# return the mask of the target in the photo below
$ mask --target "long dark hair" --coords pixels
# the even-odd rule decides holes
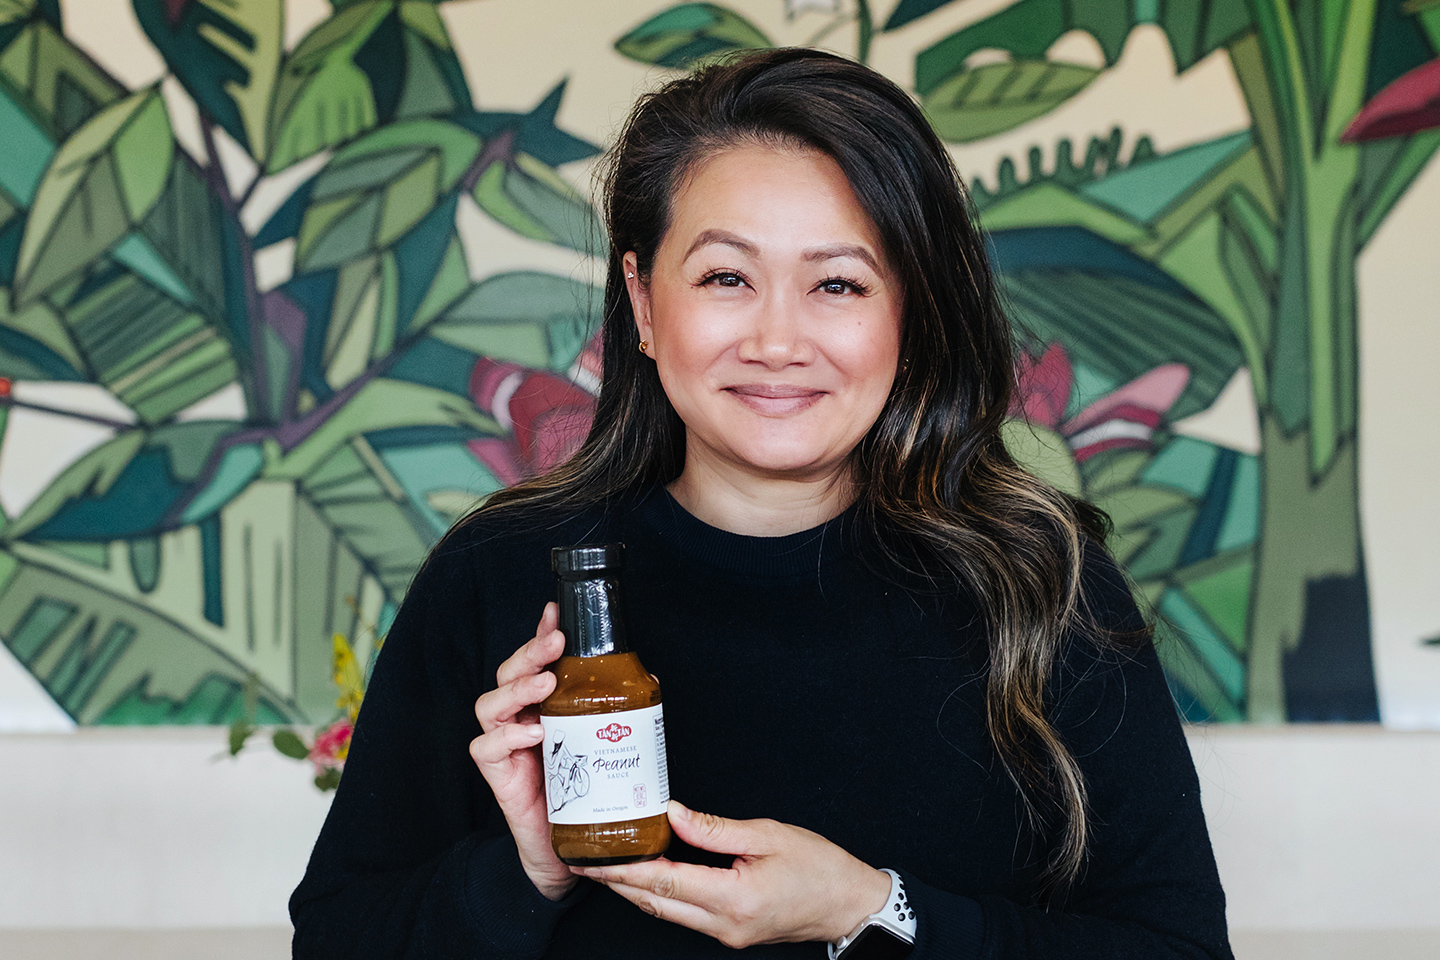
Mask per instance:
[[[966,194],[948,154],[914,101],[891,81],[858,63],[818,51],[792,48],[752,53],[709,65],[640,99],[611,152],[605,182],[605,213],[611,245],[603,317],[603,375],[592,428],[577,454],[546,475],[494,494],[478,512],[588,506],[640,487],[673,481],[684,467],[685,433],[650,359],[642,354],[621,263],[625,252],[635,251],[643,283],[668,224],[671,198],[696,163],[718,150],[752,142],[819,150],[837,162],[874,225],[903,291],[901,354],[907,360],[878,419],[852,453],[852,474],[858,496],[857,519],[888,562],[976,596],[988,625],[987,720],[994,746],[1022,797],[1033,826],[1057,837],[1040,884],[1046,894],[1067,888],[1082,868],[1087,840],[1086,786],[1077,763],[1046,717],[1046,685],[1068,630],[1107,636],[1085,613],[1080,576],[1084,537],[1103,543],[1109,523],[1101,512],[1030,475],[1013,460],[1001,436],[1014,389],[1014,341]]]

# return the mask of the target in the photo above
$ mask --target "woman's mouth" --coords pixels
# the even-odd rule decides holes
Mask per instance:
[[[729,386],[725,390],[753,411],[766,416],[787,416],[807,409],[824,396],[826,391],[800,385],[752,383]]]

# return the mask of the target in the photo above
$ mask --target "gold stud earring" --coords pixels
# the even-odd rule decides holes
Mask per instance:
[[[639,343],[639,349],[642,354],[647,352],[648,346],[648,341],[642,339]]]

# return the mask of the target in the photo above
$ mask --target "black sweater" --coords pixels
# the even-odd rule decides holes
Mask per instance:
[[[976,606],[967,597],[905,590],[863,561],[849,513],[811,531],[779,538],[751,538],[708,527],[657,489],[642,497],[551,524],[474,522],[444,540],[414,583],[379,656],[337,794],[291,907],[296,958],[729,958],[735,952],[704,936],[649,916],[614,894],[585,880],[559,904],[542,898],[523,873],[505,822],[466,750],[479,731],[472,703],[495,683],[496,666],[532,636],[543,605],[556,594],[548,559],[552,545],[617,540],[627,544],[623,587],[633,648],[662,683],[672,796],[694,809],[734,818],[771,818],[814,830],[868,863],[900,871],[919,916],[915,958],[1230,958],[1221,892],[1185,739],[1152,647],[1127,655],[1102,651],[1085,637],[1069,637],[1053,685],[1051,718],[1085,771],[1093,815],[1090,853],[1082,878],[1062,907],[1037,907],[1034,885],[1050,849],[1048,837],[1027,831],[1018,798],[989,741],[984,720],[985,642]],[[1139,624],[1135,605],[1112,561],[1094,548],[1086,550],[1085,581],[1101,623],[1124,629]],[[823,944],[759,946],[744,952],[758,958],[822,958]],[[681,847],[669,856],[715,863],[712,855]]]

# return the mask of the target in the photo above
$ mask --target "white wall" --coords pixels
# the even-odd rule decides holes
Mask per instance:
[[[306,766],[280,757],[262,743],[234,761],[213,759],[223,751],[224,731],[218,728],[128,729],[0,737],[0,928],[176,928],[285,926],[285,900],[299,878],[328,803],[310,784]],[[1395,733],[1364,727],[1206,728],[1192,731],[1191,740],[1234,929],[1345,930],[1432,929],[1440,946],[1440,732]]]

